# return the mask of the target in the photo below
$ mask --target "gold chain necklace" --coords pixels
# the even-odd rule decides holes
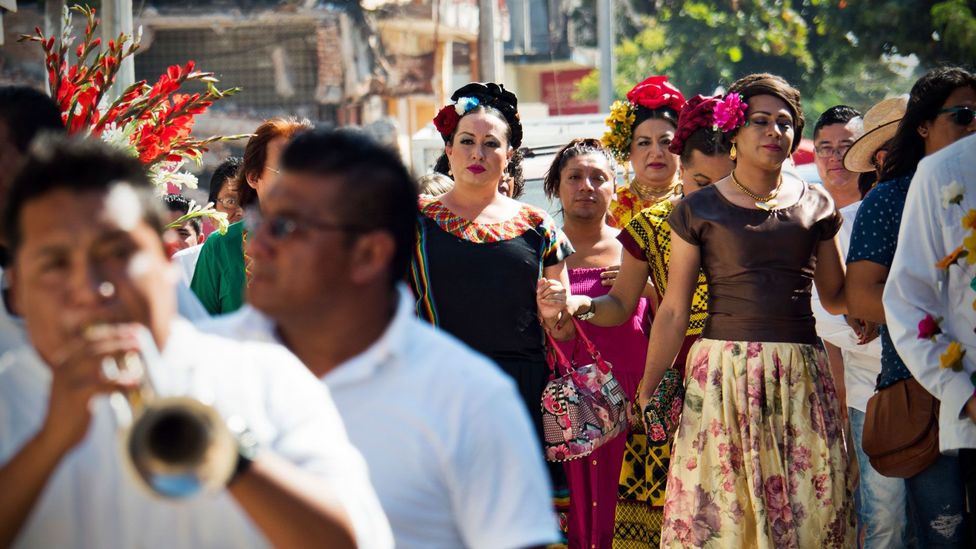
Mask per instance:
[[[667,188],[660,190],[647,189],[643,187],[635,180],[631,183],[631,187],[635,194],[640,200],[658,202],[671,197],[674,193],[677,186],[676,184],[670,184]]]
[[[775,187],[768,195],[764,196],[757,195],[741,183],[736,177],[734,171],[731,174],[731,178],[734,184],[745,194],[755,201],[756,207],[766,211],[771,210],[777,206],[776,197],[780,191],[782,180],[782,174],[779,178]]]

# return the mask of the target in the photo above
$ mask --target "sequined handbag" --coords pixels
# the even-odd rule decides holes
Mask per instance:
[[[683,405],[684,393],[684,386],[681,374],[676,368],[671,367],[666,370],[664,375],[643,411],[643,417],[649,446],[658,446],[667,444],[673,437],[678,425]]]
[[[604,360],[593,344],[586,336],[577,320],[573,319],[576,329],[578,343],[582,342],[593,362],[579,367],[565,355],[549,334],[550,351],[547,356],[551,372],[550,379],[542,394],[542,418],[546,459],[555,462],[566,461],[586,456],[601,445],[620,434],[626,429],[628,400],[623,390],[613,375],[611,365]]]

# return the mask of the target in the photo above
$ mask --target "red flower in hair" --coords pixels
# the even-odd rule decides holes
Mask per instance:
[[[447,105],[440,110],[433,120],[435,127],[442,136],[447,137],[451,135],[455,130],[459,121],[460,117],[456,110],[454,105]]]
[[[669,107],[676,111],[680,111],[685,104],[685,99],[680,91],[669,83],[666,76],[653,76],[636,85],[627,95],[627,99],[633,104],[651,109]]]

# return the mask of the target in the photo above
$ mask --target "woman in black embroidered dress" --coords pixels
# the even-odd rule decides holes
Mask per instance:
[[[573,250],[548,213],[505,196],[498,186],[513,170],[510,162],[523,137],[515,95],[496,84],[471,83],[457,90],[452,96],[454,103],[441,110],[434,122],[445,141],[445,156],[456,186],[440,197],[421,197],[417,247],[411,267],[410,282],[418,299],[416,312],[422,318],[456,336],[476,350],[490,357],[515,380],[541,439],[541,393],[548,379],[543,333],[536,305],[536,287],[540,277],[561,279],[568,287],[568,277],[564,260]]]

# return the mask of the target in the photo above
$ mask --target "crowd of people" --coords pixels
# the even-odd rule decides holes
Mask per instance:
[[[3,294],[0,345],[0,546],[293,546],[442,548],[837,547],[970,547],[976,540],[976,158],[976,75],[960,67],[941,67],[922,75],[907,95],[885,99],[863,114],[844,104],[824,110],[812,127],[819,184],[803,181],[792,162],[806,123],[798,90],[777,75],[751,73],[719,95],[687,97],[664,76],[650,76],[612,106],[607,135],[574,138],[555,154],[542,189],[559,207],[562,225],[540,208],[521,202],[523,133],[516,94],[493,82],[461,86],[433,120],[445,148],[432,173],[414,181],[396,152],[355,129],[318,128],[298,118],[270,118],[253,131],[241,158],[225,158],[210,179],[209,202],[231,222],[223,234],[208,219],[182,219],[192,205],[181,195],[157,196],[140,161],[94,138],[65,137],[61,113],[46,95],[25,87],[0,87],[0,193]],[[188,478],[174,472],[140,483],[124,438],[131,427],[119,403],[147,386],[162,396],[189,396],[217,410],[236,441],[222,470],[210,466],[217,444],[195,458],[205,465]],[[627,427],[590,451],[548,452],[544,415],[561,413],[541,396],[560,371],[554,356],[569,357],[575,367],[605,361],[627,402]],[[171,501],[206,476],[217,478],[210,491]],[[161,463],[186,437],[152,447]]]

